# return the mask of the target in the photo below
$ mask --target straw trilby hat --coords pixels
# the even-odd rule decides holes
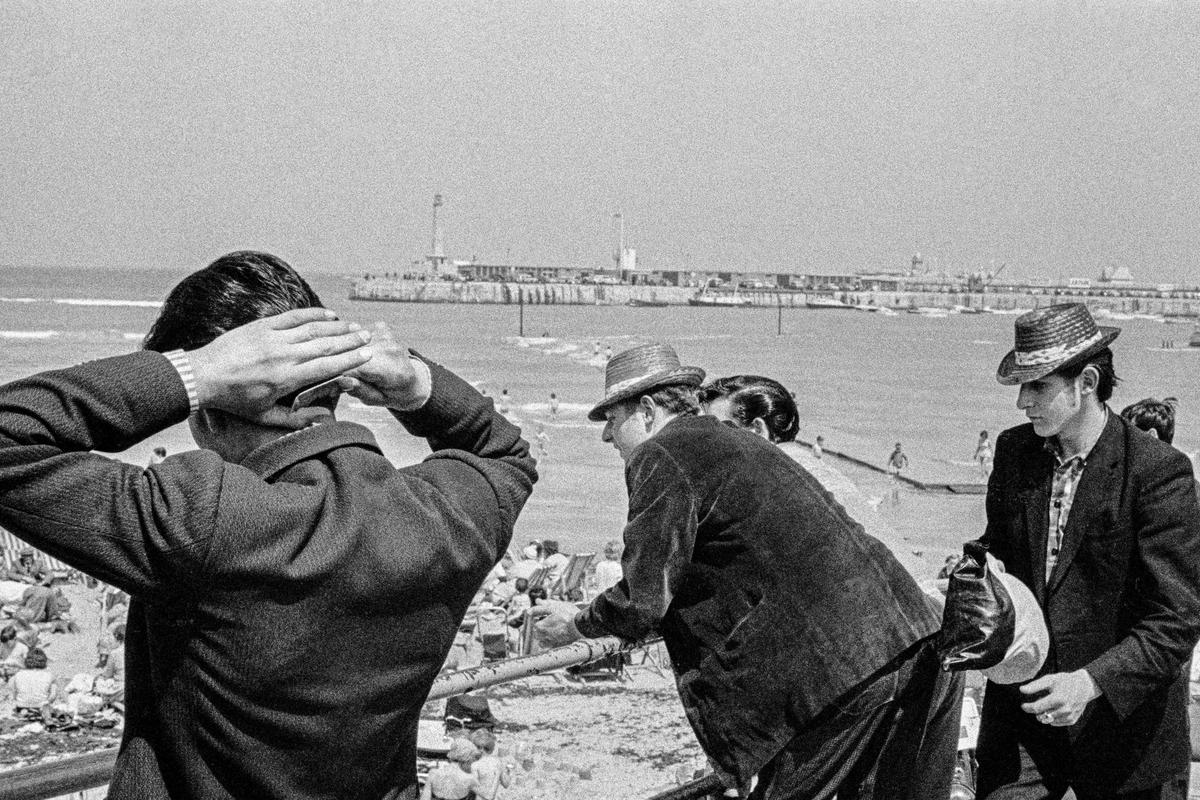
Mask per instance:
[[[704,381],[705,371],[698,367],[681,365],[679,357],[673,348],[664,344],[651,343],[632,348],[616,354],[608,361],[605,374],[605,398],[589,412],[588,417],[590,421],[604,421],[606,409],[621,402],[636,398],[663,386],[674,385],[698,386]]]
[[[1083,359],[1106,348],[1119,334],[1120,328],[1097,326],[1086,306],[1078,302],[1050,306],[1025,313],[1015,320],[1015,348],[1004,357],[997,371],[997,380],[1003,385],[1016,385],[1040,379],[1075,361]]]

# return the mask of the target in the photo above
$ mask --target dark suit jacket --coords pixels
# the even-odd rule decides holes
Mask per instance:
[[[576,624],[587,636],[613,634],[632,640],[660,631],[670,652],[685,712],[707,754],[744,783],[815,717],[836,706],[840,698],[939,629],[939,622],[920,589],[883,543],[865,533],[814,477],[772,443],[708,417],[680,417],[635,450],[626,468],[630,515],[624,532],[623,579],[577,616]]]
[[[987,496],[988,525],[983,541],[1011,572],[1030,587],[1044,609],[1051,640],[1050,656],[1041,674],[1086,668],[1103,692],[1074,726],[1064,730],[1045,726],[1019,708],[1022,699],[1015,687],[987,685],[979,750],[981,772],[1012,774],[1018,740],[1045,764],[1083,788],[1125,791],[1157,785],[1185,769],[1188,761],[1187,674],[1181,671],[1200,635],[1200,519],[1190,462],[1184,455],[1110,413],[1105,429],[1091,452],[1076,491],[1057,564],[1048,581],[1044,579],[1053,458],[1029,424],[1003,432],[999,438]]]
[[[383,456],[367,428],[337,421],[285,436],[252,452],[241,464],[227,463],[211,451],[188,451],[144,470],[88,451],[118,452],[186,418],[189,406],[181,380],[163,355],[143,352],[38,375],[0,387],[0,522],[27,542],[132,594],[127,643],[126,728],[109,797],[142,800],[164,798],[348,798],[378,800],[391,790],[415,786],[415,742],[419,712],[473,593],[504,549],[535,476],[527,445],[487,401],[453,374],[432,365],[433,396],[422,410],[399,416],[411,432],[428,438],[434,453],[422,463],[398,470]]]

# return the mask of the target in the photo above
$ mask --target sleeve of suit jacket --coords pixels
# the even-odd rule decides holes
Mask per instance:
[[[615,635],[631,640],[641,639],[657,629],[673,597],[676,581],[690,560],[694,548],[698,521],[694,493],[686,474],[669,451],[651,439],[636,450],[627,467],[626,480],[629,497],[628,520],[623,534],[625,550],[622,557],[623,579],[596,598],[591,605],[576,617],[575,624],[585,636]]]
[[[1197,505],[1193,473],[1187,457],[1177,451],[1163,449],[1164,456],[1137,472],[1132,524],[1136,540],[1131,572],[1140,614],[1125,637],[1086,667],[1120,718],[1126,717],[1153,691],[1176,678],[1200,635],[1200,509]]]
[[[503,529],[508,537],[537,477],[534,460],[520,430],[495,411],[493,403],[453,373],[434,363],[428,362],[430,368],[433,393],[420,410],[394,414],[409,432],[427,439],[433,453],[422,465],[409,471],[436,481],[441,475],[452,474],[454,480],[446,484],[454,495],[454,500],[480,524]],[[469,479],[463,474],[464,463],[474,475]],[[478,492],[468,492],[468,480],[476,486]],[[500,549],[507,546],[507,537]]]
[[[152,595],[159,587],[173,583],[183,589],[201,569],[216,515],[224,465],[214,453],[201,451],[188,457],[194,481],[162,479],[171,472],[136,467],[91,452],[118,452],[188,417],[188,397],[177,372],[162,354],[139,352],[38,374],[0,387],[0,522],[25,540],[60,559],[135,594]]]

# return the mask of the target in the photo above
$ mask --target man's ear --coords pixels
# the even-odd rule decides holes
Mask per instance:
[[[770,441],[771,437],[770,432],[764,420],[760,417],[756,417],[752,421],[749,427],[754,434]]]
[[[1081,394],[1095,394],[1099,383],[1099,370],[1093,365],[1087,365],[1080,374],[1080,388]]]
[[[658,408],[654,401],[651,397],[643,395],[638,402],[638,409],[645,417],[645,426],[648,431],[654,426],[656,412]]]

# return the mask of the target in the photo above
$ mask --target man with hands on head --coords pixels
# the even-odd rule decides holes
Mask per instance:
[[[446,369],[410,355],[383,325],[368,331],[334,316],[289,265],[268,253],[238,252],[223,257],[174,287],[140,352],[40,374],[0,387],[0,523],[30,544],[129,593],[125,731],[110,789],[110,798],[416,798],[415,744],[419,712],[474,591],[508,545],[513,524],[537,477],[526,441],[477,392]],[[292,394],[331,378],[365,403],[388,408],[408,431],[429,441],[433,454],[422,463],[398,469],[384,458],[368,428],[335,419],[336,395],[293,408]],[[200,450],[177,454],[145,470],[97,454],[123,450],[186,418]]]
[[[1019,800],[1061,797],[1071,788],[1079,799],[1161,800],[1188,765],[1188,676],[1182,668],[1200,635],[1200,517],[1188,457],[1132,427],[1106,406],[1116,380],[1110,346],[1120,330],[1098,327],[1083,304],[1065,304],[1033,311],[1016,319],[1015,346],[1000,363],[998,382],[1019,387],[1017,405],[1030,422],[1000,434],[988,487],[985,544],[1033,593],[1044,611],[1052,647],[1038,678],[1021,686],[990,684],[986,690],[978,747],[980,799]]]

